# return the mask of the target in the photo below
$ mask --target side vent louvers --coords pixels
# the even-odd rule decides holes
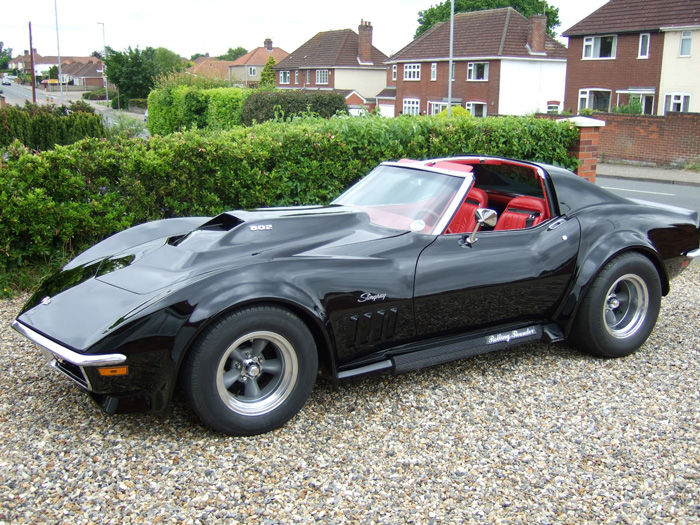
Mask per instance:
[[[349,318],[355,323],[355,347],[369,343],[375,343],[393,338],[395,333],[397,318],[397,309],[393,308],[388,310],[381,310],[374,312],[368,312],[361,315],[356,315]]]

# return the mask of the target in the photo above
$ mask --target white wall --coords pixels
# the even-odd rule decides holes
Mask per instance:
[[[690,94],[690,103],[689,112],[700,112],[700,30],[693,30],[692,34],[691,57],[679,57],[680,49],[681,31],[670,31],[665,34],[662,68],[659,93],[658,114],[664,115],[666,93],[685,93]]]
[[[524,60],[502,59],[501,65],[499,108],[499,113],[503,115],[523,115],[538,112],[547,113],[547,101],[556,100],[563,106],[565,92],[566,66],[565,61]]]
[[[333,70],[336,77],[333,84],[336,89],[348,89],[355,90],[366,99],[373,98],[386,87],[386,71],[382,68],[377,70],[365,69],[337,69]]]

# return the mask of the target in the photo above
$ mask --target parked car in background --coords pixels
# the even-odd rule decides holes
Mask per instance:
[[[44,349],[52,364],[90,394],[107,413],[167,410],[176,388],[181,388],[197,416],[210,427],[232,435],[259,434],[282,426],[302,408],[320,372],[334,383],[370,373],[398,373],[536,341],[568,341],[582,350],[603,357],[625,357],[644,344],[656,324],[662,296],[669,294],[671,280],[700,254],[700,221],[696,211],[624,199],[555,166],[493,157],[464,156],[437,160],[384,162],[330,205],[228,212],[209,218],[176,218],[144,224],[116,234],[84,252],[41,285],[12,326]]]

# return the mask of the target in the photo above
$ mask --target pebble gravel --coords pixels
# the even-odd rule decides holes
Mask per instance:
[[[0,523],[136,524],[261,523],[592,523],[700,523],[700,265],[696,262],[672,283],[673,291],[665,298],[657,327],[645,345],[631,357],[615,360],[597,359],[576,351],[566,344],[534,344],[397,376],[371,377],[334,388],[319,381],[303,411],[282,429],[251,438],[226,437],[202,427],[179,397],[168,416],[138,415],[104,416],[81,390],[45,365],[41,353],[8,326],[25,298],[0,302]]]

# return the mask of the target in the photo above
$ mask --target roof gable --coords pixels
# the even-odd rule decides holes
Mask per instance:
[[[280,48],[273,47],[271,51],[263,47],[258,47],[235,60],[231,65],[234,66],[265,66],[269,57],[272,56],[277,64],[290,54]]]
[[[700,2],[696,0],[612,0],[561,34],[566,37],[608,33],[651,31],[666,27],[700,26]]]
[[[469,12],[455,14],[454,27],[454,43],[453,56],[458,58],[471,57],[498,57],[554,59],[566,59],[566,48],[551,37],[545,36],[545,55],[530,53],[528,46],[528,31],[530,22],[512,7]],[[441,59],[449,57],[450,23],[447,21],[436,24],[390,58],[389,62],[415,60]]]
[[[320,67],[328,68],[337,67],[382,67],[383,63],[388,57],[374,46],[371,47],[372,64],[359,64],[359,35],[351,29],[345,29],[322,32],[318,33],[278,64],[275,69],[315,68]]]

